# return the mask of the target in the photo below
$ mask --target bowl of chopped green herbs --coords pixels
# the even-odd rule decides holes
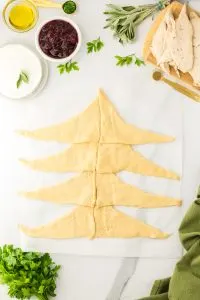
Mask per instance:
[[[66,1],[62,6],[63,11],[67,14],[72,14],[76,11],[77,7],[76,3],[75,2],[70,0],[71,1]]]

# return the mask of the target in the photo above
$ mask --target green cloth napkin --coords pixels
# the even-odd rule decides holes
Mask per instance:
[[[175,300],[200,300],[200,187],[199,189],[196,202],[194,201],[184,218],[179,229],[179,234],[181,242],[183,246],[187,252],[182,258],[176,265],[174,272],[171,278],[159,280],[155,282],[149,297],[144,298],[139,300],[168,300],[166,299]]]
[[[156,300],[164,300],[169,299],[168,297],[168,293],[170,281],[170,278],[165,278],[167,279],[157,280],[156,280],[154,284],[151,292],[151,296],[146,298],[143,298],[143,300],[147,299]]]

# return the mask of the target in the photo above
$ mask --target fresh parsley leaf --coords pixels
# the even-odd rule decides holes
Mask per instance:
[[[23,82],[25,83],[29,83],[29,78],[27,74],[28,73],[26,73],[22,71],[19,75],[19,76],[16,83],[17,88],[19,88]]]
[[[65,64],[58,65],[57,67],[61,75],[62,74],[65,73],[63,72],[69,73],[73,71],[79,71],[80,69],[77,62],[73,62],[71,61]]]
[[[29,81],[28,75],[24,72],[21,72],[21,75],[23,82],[28,83]]]
[[[60,267],[55,264],[52,260],[49,254],[43,254],[32,252],[24,252],[19,248],[15,248],[11,245],[4,245],[0,250],[0,280],[1,284],[6,284],[8,287],[8,295],[12,298],[14,298],[22,300],[29,299],[33,296],[35,296],[40,300],[48,300],[52,297],[55,297],[56,281]]]
[[[75,62],[71,63],[71,66],[72,70],[79,71],[79,67],[77,63],[78,62]]]
[[[116,56],[114,57],[118,60],[117,61],[116,65],[119,66],[129,65],[131,64],[133,59],[132,56],[120,57],[122,56]]]
[[[69,62],[65,64],[65,70],[68,74],[69,73],[72,71],[79,71],[79,67],[77,62]]]
[[[144,61],[135,56],[135,63],[134,61],[135,65],[136,65],[140,67],[141,65],[145,65]]]
[[[65,65],[61,64],[62,65],[58,65],[57,67],[61,75],[62,74],[63,74],[65,70]]]
[[[98,52],[104,47],[104,43],[105,42],[101,41],[100,37],[97,39],[87,43],[87,52],[88,54],[94,52]]]
[[[17,88],[19,88],[22,82],[22,79],[21,74],[20,74],[18,79],[16,83]]]
[[[116,64],[118,66],[122,66],[126,65],[127,66],[133,63],[139,67],[142,65],[144,65],[144,61],[138,58],[135,54],[130,54],[132,55],[124,56],[124,57],[117,55],[115,57],[117,61]]]
[[[87,53],[89,53],[93,52],[94,45],[90,42],[88,42],[87,45]]]

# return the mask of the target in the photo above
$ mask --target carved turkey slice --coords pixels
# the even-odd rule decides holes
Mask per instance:
[[[184,73],[188,72],[192,69],[194,60],[193,49],[193,29],[187,14],[187,9],[186,5],[184,5],[180,13],[178,18],[175,22],[175,34],[172,32],[169,39],[168,43],[170,43],[168,45],[170,49],[172,58],[179,70],[180,70]]]
[[[192,70],[191,69],[190,74],[192,77],[194,82],[194,86],[200,87],[200,29],[200,19],[198,15],[194,12],[191,12],[190,15],[190,20],[193,27],[194,37],[193,35],[193,40],[194,58],[194,64]]]
[[[176,35],[176,31],[175,22],[171,9],[169,9],[165,16],[154,37],[152,42],[152,46],[151,49],[152,53],[156,59],[157,63],[157,65],[161,67],[165,72],[170,73],[170,66],[174,67],[174,68],[179,76],[177,67],[175,61],[174,62],[171,54],[171,50],[169,46],[169,41],[171,36],[175,36]]]

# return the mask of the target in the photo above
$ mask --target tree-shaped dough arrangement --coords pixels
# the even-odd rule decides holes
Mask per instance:
[[[179,180],[179,176],[174,171],[169,171],[149,160],[133,149],[131,145],[172,142],[174,139],[168,136],[141,129],[126,123],[120,117],[111,103],[102,91],[99,91],[97,98],[83,113],[61,124],[33,131],[19,131],[22,135],[39,140],[56,141],[63,143],[72,143],[71,147],[59,154],[43,159],[29,161],[23,160],[21,161],[33,169],[48,172],[79,172],[78,176],[70,180],[51,187],[43,188],[36,191],[25,192],[21,193],[28,198],[54,202],[60,204],[73,204],[78,205],[72,212],[50,223],[32,229],[22,225],[20,227],[23,232],[29,236],[34,237],[61,239],[86,237],[91,238],[104,238],[108,237],[121,238],[144,237],[165,239],[168,235],[153,227],[129,216],[117,210],[114,206],[129,206],[141,208],[152,208],[172,206],[180,206],[181,200],[152,194],[121,181],[117,173],[123,170],[149,176],[161,177],[174,180]]]

